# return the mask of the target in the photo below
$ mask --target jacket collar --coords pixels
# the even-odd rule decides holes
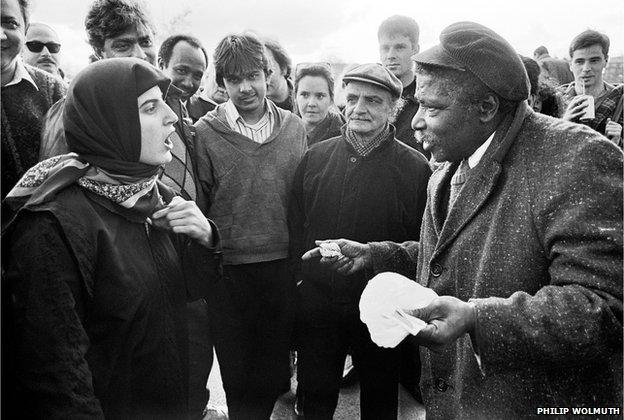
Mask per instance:
[[[470,171],[470,175],[458,196],[456,202],[461,204],[454,206],[446,215],[445,196],[451,178],[460,162],[448,162],[432,175],[430,199],[428,205],[432,214],[435,232],[438,237],[436,247],[432,258],[434,258],[445,250],[449,246],[459,233],[477,213],[492,193],[502,169],[502,163],[509,149],[513,143],[526,117],[533,113],[525,101],[519,104],[514,113],[505,118],[496,129],[496,133],[489,147],[478,165]]]

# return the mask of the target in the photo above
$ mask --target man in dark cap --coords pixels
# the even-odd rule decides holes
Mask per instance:
[[[402,84],[388,69],[379,64],[362,64],[344,75],[347,123],[342,135],[314,145],[304,156],[295,175],[289,213],[289,227],[294,274],[299,283],[299,346],[298,377],[305,385],[305,417],[313,419],[331,419],[336,408],[345,356],[349,349],[358,372],[361,386],[361,411],[363,419],[397,419],[399,367],[398,349],[381,349],[373,343],[365,326],[359,319],[358,301],[369,278],[365,273],[344,276],[324,269],[315,264],[301,264],[300,256],[320,237],[351,237],[361,241],[402,240],[418,238],[426,196],[426,188],[430,173],[427,161],[422,154],[397,140],[395,127],[389,123],[402,91]]]
[[[422,376],[420,383],[428,418],[527,418],[556,408],[585,407],[591,410],[622,407],[622,151],[602,136],[584,126],[546,117],[527,108],[528,79],[519,56],[501,36],[476,23],[462,22],[451,25],[441,33],[440,44],[416,56],[418,112],[413,121],[417,137],[437,161],[445,163],[431,176],[420,242],[393,243],[338,240],[343,258],[323,258],[320,263],[347,275],[364,268],[378,271],[395,271],[415,278],[420,284],[434,290],[439,296],[424,308],[402,308],[428,324],[415,338],[421,344]],[[305,260],[321,255],[317,247],[304,255]]]

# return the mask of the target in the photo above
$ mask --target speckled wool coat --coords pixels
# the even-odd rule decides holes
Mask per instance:
[[[457,164],[445,163],[430,179],[420,243],[372,243],[374,269],[397,271],[413,275],[422,284],[432,288],[440,295],[451,295],[476,304],[477,324],[474,334],[463,336],[441,353],[421,349],[422,367],[421,387],[429,419],[521,418],[535,416],[539,407],[622,407],[622,152],[597,133],[583,126],[533,113],[523,103],[512,118],[502,123],[481,162],[472,170],[446,221],[441,202]],[[481,366],[474,355],[476,347],[480,356]]]

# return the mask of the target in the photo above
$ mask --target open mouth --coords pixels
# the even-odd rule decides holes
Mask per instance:
[[[173,148],[173,143],[171,139],[171,136],[176,132],[174,131],[167,136],[164,143],[166,148],[169,150],[172,150]]]

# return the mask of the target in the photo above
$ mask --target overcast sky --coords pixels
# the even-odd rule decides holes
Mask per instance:
[[[571,38],[589,27],[604,32],[611,38],[611,56],[622,55],[624,51],[624,3],[620,0],[573,0],[559,1],[537,0],[494,1],[476,0],[437,0],[433,1],[403,0],[151,0],[147,2],[158,26],[157,43],[175,31],[190,33],[201,39],[210,53],[225,34],[247,30],[276,39],[281,42],[293,58],[294,63],[306,61],[372,62],[378,60],[376,31],[380,22],[392,14],[402,14],[412,17],[419,23],[421,30],[420,40],[421,50],[437,44],[440,31],[451,23],[463,20],[475,21],[490,27],[509,41],[520,54],[531,56],[534,49],[541,44],[547,46],[553,56],[565,57]],[[46,22],[55,28],[61,37],[64,66],[73,73],[88,64],[87,58],[91,51],[86,41],[84,18],[91,0],[33,0],[32,21]]]

